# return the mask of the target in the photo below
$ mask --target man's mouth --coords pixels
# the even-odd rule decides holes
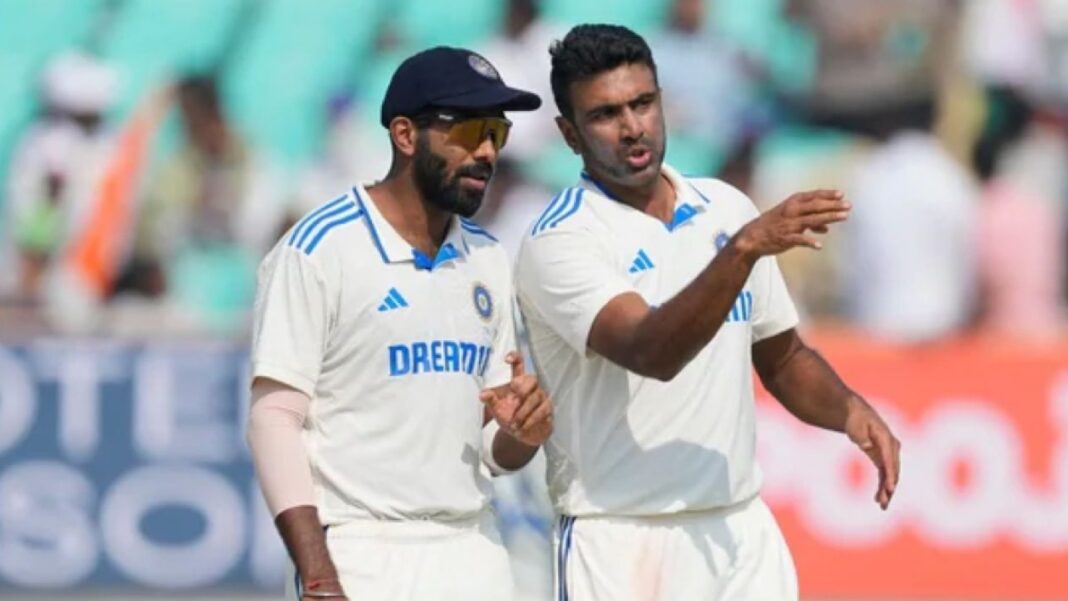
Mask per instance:
[[[460,177],[461,183],[470,188],[474,188],[482,191],[487,185],[489,178],[480,176],[468,175],[464,175]]]
[[[646,147],[635,147],[628,150],[625,156],[625,161],[630,168],[635,171],[642,170],[650,165],[652,158],[652,153],[650,149]]]

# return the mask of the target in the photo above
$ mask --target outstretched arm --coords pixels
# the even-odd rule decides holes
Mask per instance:
[[[838,191],[818,190],[794,195],[744,226],[689,285],[659,307],[650,308],[638,293],[622,293],[607,303],[596,316],[589,334],[588,345],[592,350],[635,373],[665,381],[672,379],[718,332],[758,259],[777,254],[798,246],[820,249],[820,243],[808,234],[809,230],[821,233],[831,224],[845,220],[851,207]]]

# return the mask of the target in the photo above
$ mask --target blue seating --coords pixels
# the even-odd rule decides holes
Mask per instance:
[[[331,96],[341,90],[351,89],[371,56],[382,19],[382,5],[376,0],[275,0],[264,4],[225,73],[224,93],[236,123],[244,135],[281,160],[291,162],[307,158],[319,149],[325,129],[326,107]]]
[[[642,34],[655,30],[665,22],[669,5],[668,0],[614,0],[610,2],[587,2],[572,0],[543,0],[542,9],[546,18],[567,27],[580,23],[608,23],[626,26]]]
[[[395,9],[390,19],[405,44],[420,49],[438,45],[469,46],[499,31],[504,16],[505,0],[453,0],[429,2],[425,0],[403,0]]]
[[[116,114],[123,115],[144,97],[145,93],[176,74],[209,72],[218,66],[234,37],[239,34],[240,19],[251,0],[127,0],[120,8],[101,48],[101,56],[116,63],[121,73],[121,94],[115,109]]]

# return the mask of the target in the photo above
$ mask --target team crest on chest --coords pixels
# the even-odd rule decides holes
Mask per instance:
[[[493,300],[487,288],[482,284],[476,282],[473,289],[472,297],[474,306],[477,313],[483,320],[488,321],[492,318],[494,309]]]

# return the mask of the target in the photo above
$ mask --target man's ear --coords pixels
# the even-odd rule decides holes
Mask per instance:
[[[566,143],[574,154],[580,154],[580,150],[579,139],[575,125],[570,120],[563,116],[556,116],[555,122]]]
[[[418,129],[415,124],[409,117],[399,116],[393,119],[389,125],[389,130],[392,143],[400,154],[406,157],[412,157],[415,153],[418,133]]]

